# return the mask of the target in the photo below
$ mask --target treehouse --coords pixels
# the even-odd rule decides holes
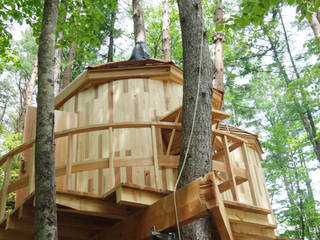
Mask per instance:
[[[152,229],[158,232],[176,227],[172,193],[177,177],[180,150],[181,132],[182,91],[183,75],[181,70],[171,62],[150,59],[143,61],[124,61],[91,66],[55,98],[55,156],[57,193],[56,198],[58,219],[59,239],[128,239],[146,239],[152,236]],[[280,239],[276,235],[276,226],[273,218],[261,164],[262,151],[257,136],[241,129],[219,123],[231,115],[220,111],[224,93],[214,90],[212,105],[212,130],[213,138],[212,171],[177,191],[177,206],[180,224],[186,224],[205,215],[212,216],[212,229],[223,239]],[[6,169],[1,191],[0,214],[0,239],[33,239],[34,197],[34,145],[36,118],[36,107],[29,107],[26,116],[23,139],[23,144],[0,158],[0,164]],[[18,180],[9,183],[11,176],[10,171],[13,161],[20,161],[20,171]],[[16,191],[15,207],[13,211],[6,213],[7,199]]]

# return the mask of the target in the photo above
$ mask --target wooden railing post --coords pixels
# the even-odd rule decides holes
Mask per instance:
[[[35,142],[32,146],[32,154],[29,164],[29,171],[28,188],[28,194],[30,194],[34,191],[35,185],[35,178],[34,180],[35,174]]]
[[[168,156],[170,153],[173,141],[175,135],[176,129],[173,129],[171,134],[167,150],[166,155]],[[177,115],[174,123],[177,123],[179,119],[181,111],[179,111],[179,113]]]
[[[113,153],[114,155],[113,150],[114,152],[113,147],[113,128],[111,127],[109,127],[109,154],[110,158],[109,161],[109,165],[111,173],[110,176],[111,174],[111,181],[112,187],[115,186],[115,175],[114,162]]]
[[[223,140],[223,144],[225,153],[226,171],[227,169],[228,180],[230,180],[231,192],[232,192],[233,200],[238,201],[239,199],[236,187],[236,183],[233,170],[233,166],[231,160],[228,143],[227,137],[224,135],[222,139]]]
[[[66,173],[65,182],[64,186],[65,190],[71,190],[72,186],[72,171],[73,153],[73,134],[69,134],[68,137],[68,150],[67,152],[68,154],[66,162]]]
[[[254,185],[252,178],[252,172],[250,166],[249,160],[248,157],[248,153],[247,148],[245,143],[243,143],[241,147],[242,149],[241,148],[243,159],[245,166],[248,179],[249,186],[253,203],[256,207],[257,205],[257,198]]]
[[[156,136],[155,126],[153,124],[151,127],[152,140],[153,154],[154,164],[155,178],[156,188],[160,189],[161,185],[160,180],[159,166],[158,157],[157,147]]]
[[[12,161],[12,157],[9,157],[7,160],[7,162],[5,174],[3,183],[2,188],[1,196],[0,209],[0,222],[5,216],[6,205],[8,194],[8,188],[11,172]]]

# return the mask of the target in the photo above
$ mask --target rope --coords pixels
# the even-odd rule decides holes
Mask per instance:
[[[204,35],[203,27],[203,23],[202,21],[201,30],[201,41],[200,50],[199,69],[198,82],[197,89],[197,93],[193,118],[191,132],[188,141],[187,147],[183,161],[183,163],[179,174],[175,185],[173,194],[174,206],[176,221],[178,235],[178,239],[181,240],[181,236],[179,222],[177,207],[176,200],[176,194],[177,186],[180,180],[183,170],[185,166],[186,161],[190,146],[192,137],[193,135],[195,121],[197,108],[198,107],[198,103],[200,88],[201,69],[202,65],[202,60],[203,40],[203,33]]]

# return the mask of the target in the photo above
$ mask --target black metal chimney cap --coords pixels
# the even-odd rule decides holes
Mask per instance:
[[[145,42],[136,42],[135,46],[132,52],[132,54],[129,60],[130,61],[137,61],[146,60],[151,58],[151,54],[150,54],[147,46]]]

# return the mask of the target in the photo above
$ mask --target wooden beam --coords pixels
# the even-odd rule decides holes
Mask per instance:
[[[226,134],[224,137],[223,135],[222,141],[224,146],[225,156],[225,160],[227,172],[228,180],[230,180],[230,185],[233,198],[233,200],[238,201],[239,199],[237,191],[235,178],[234,174],[233,167],[230,156],[228,142]]]
[[[226,240],[232,240],[234,239],[232,233],[231,227],[230,224],[221,194],[220,193],[214,176],[213,174],[211,175],[212,187],[213,194],[216,198],[216,202],[215,206],[211,209],[211,217],[214,221],[219,233],[221,239]]]
[[[151,228],[155,226],[158,231],[162,231],[168,228],[175,226],[175,216],[173,204],[173,194],[164,197],[147,208],[136,213],[130,216],[113,227],[112,229],[102,232],[98,239],[114,239],[121,240],[144,239],[150,237]],[[189,184],[177,190],[176,195],[179,220],[180,224],[186,224],[202,216],[207,215],[210,210],[214,207],[215,196],[211,194],[212,190],[212,184],[206,180],[209,178],[199,178]]]
[[[8,193],[8,189],[11,173],[12,162],[12,158],[9,158],[7,161],[5,173],[4,179],[2,187],[1,197],[0,206],[0,220],[1,222],[4,218],[5,216],[6,205]]]
[[[218,136],[222,137],[222,139],[225,135],[229,140],[236,142],[243,142],[247,143],[249,142],[245,139],[237,136],[238,135],[233,134],[220,130],[216,129],[212,129],[212,134]]]
[[[255,187],[255,185],[253,181],[253,178],[251,169],[248,157],[248,154],[246,144],[242,144],[242,149],[241,149],[243,160],[245,165],[246,171],[248,177],[248,181],[253,205],[257,206],[257,202],[256,189],[258,192],[258,187]]]
[[[10,230],[0,229],[0,240],[10,240],[8,239],[17,240],[29,240],[33,239],[33,235],[31,235],[24,233]]]
[[[157,147],[156,134],[155,130],[155,126],[153,126],[151,127],[152,141],[153,157],[154,163],[153,161],[155,177],[156,188],[161,189],[160,175],[159,168],[158,156]]]
[[[29,175],[28,182],[28,194],[30,194],[34,191],[35,187],[35,144],[33,144],[32,149],[32,156],[30,160],[29,167],[29,172],[28,177]]]
[[[67,190],[71,190],[72,186],[72,181],[71,183],[72,177],[72,171],[73,153],[73,136],[75,135],[69,134],[67,138],[68,138],[67,154],[66,165],[66,172],[64,185],[64,189]]]
[[[146,207],[151,205],[158,201],[160,198],[164,196],[165,195],[155,192],[145,191],[137,189],[129,188],[122,186],[123,187],[119,187],[116,191],[116,201],[118,204],[131,206],[140,207]]]
[[[166,155],[168,156],[170,153],[173,141],[175,135],[176,129],[173,129],[170,137],[169,143],[167,149]],[[181,112],[181,110],[180,110],[177,115],[174,122],[177,123],[179,119]]]
[[[113,129],[111,126],[109,129],[109,157],[110,157],[109,161],[109,165],[111,174],[110,173],[111,181],[111,185],[112,187],[115,186],[115,171],[114,166],[113,153],[114,155],[113,150]]]
[[[62,193],[56,193],[56,204],[71,208],[80,212],[86,213],[86,214],[95,216],[99,216],[107,218],[116,219],[125,219],[127,216],[127,212],[125,208],[108,201],[104,201],[99,199],[87,197],[83,197]]]
[[[218,187],[219,187],[220,193],[222,193],[232,188],[232,182],[229,178],[228,180],[222,183],[220,183]],[[239,185],[247,181],[249,179],[237,176],[235,178],[235,184],[238,185]]]

